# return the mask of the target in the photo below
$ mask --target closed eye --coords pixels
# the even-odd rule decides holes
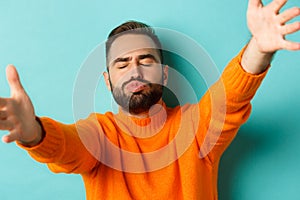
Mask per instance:
[[[127,65],[123,65],[116,67],[119,69],[123,69],[127,67]]]
[[[140,61],[140,65],[145,66],[150,66],[156,63],[155,60],[154,60],[151,58],[145,58],[141,60]]]
[[[152,63],[148,63],[150,64],[141,64],[141,66],[149,67],[150,66],[154,64]]]

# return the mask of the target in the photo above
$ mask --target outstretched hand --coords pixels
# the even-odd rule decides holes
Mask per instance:
[[[30,99],[23,88],[20,81],[16,68],[12,65],[8,65],[6,72],[7,79],[10,87],[11,93],[11,98],[0,98],[0,130],[8,130],[9,134],[2,137],[3,142],[9,143],[14,141],[18,141],[26,145],[31,146],[37,144],[41,139],[41,128],[39,124],[36,119],[33,106]]]
[[[300,30],[300,22],[296,22],[288,24],[285,24],[289,21],[300,15],[300,7],[294,7],[286,10],[279,14],[280,9],[286,4],[287,0],[274,0],[264,7],[261,0],[249,0],[247,16],[248,27],[253,36],[256,41],[257,46],[261,53],[273,53],[278,50],[282,49],[291,50],[300,50],[300,43],[289,41],[285,39],[285,36],[289,34],[294,33]]]

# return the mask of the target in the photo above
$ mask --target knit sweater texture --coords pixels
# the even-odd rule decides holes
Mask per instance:
[[[50,170],[56,173],[76,173],[81,175],[85,184],[87,200],[114,200],[118,199],[125,200],[165,200],[170,199],[183,200],[218,200],[217,187],[217,181],[219,161],[222,154],[234,138],[239,128],[248,119],[251,109],[251,101],[267,72],[266,71],[258,75],[252,75],[245,72],[241,66],[241,58],[245,47],[227,66],[219,79],[205,94],[198,103],[169,108],[162,104],[160,110],[147,118],[136,118],[128,116],[120,110],[117,114],[110,112],[103,114],[93,113],[86,119],[80,120],[73,124],[64,124],[46,117],[40,117],[45,134],[42,142],[36,146],[30,148],[18,144],[23,148],[36,160],[47,164]]]

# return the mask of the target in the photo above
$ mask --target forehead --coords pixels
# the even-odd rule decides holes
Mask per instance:
[[[157,48],[155,44],[152,39],[148,36],[147,35],[135,34],[125,34],[115,39],[111,46],[110,51],[108,56],[109,60],[113,60],[119,57],[122,57],[132,53],[143,52],[147,51],[152,53],[156,51],[153,50]]]

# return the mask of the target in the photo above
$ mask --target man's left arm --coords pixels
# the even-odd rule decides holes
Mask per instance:
[[[200,132],[204,130],[205,134],[198,134],[198,140],[201,145],[200,156],[202,158],[206,157],[212,163],[219,160],[221,155],[233,139],[239,128],[248,118],[250,113],[251,107],[250,102],[263,79],[266,74],[266,70],[270,64],[275,52],[280,49],[293,50],[300,50],[300,44],[295,42],[287,41],[285,38],[286,35],[299,31],[300,27],[300,22],[295,22],[291,24],[285,24],[300,14],[300,8],[291,8],[279,14],[279,10],[283,7],[287,0],[274,0],[266,6],[262,5],[261,0],[249,0],[247,16],[248,26],[253,36],[248,44],[228,65],[225,69],[219,81],[211,87],[209,91],[205,95],[200,102],[200,121],[208,120],[208,123],[200,123]],[[225,91],[226,97],[226,104],[222,103],[222,95]],[[215,108],[213,117],[212,107]]]

